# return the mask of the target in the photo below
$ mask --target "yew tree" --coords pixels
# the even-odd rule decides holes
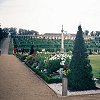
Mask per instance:
[[[73,51],[72,55],[73,53],[72,59],[69,66],[70,71],[68,75],[68,88],[71,90],[79,91],[82,90],[89,90],[97,88],[95,87],[95,83],[93,79],[92,68],[90,64],[90,60],[89,59],[87,50],[83,36],[83,32],[80,24],[78,27],[78,30],[76,36],[74,46]]]

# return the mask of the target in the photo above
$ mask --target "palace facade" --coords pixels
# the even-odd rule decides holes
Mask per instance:
[[[39,38],[52,39],[61,39],[61,33],[46,33],[42,35],[33,36],[33,38]],[[67,40],[75,40],[76,34],[64,34],[64,39]],[[87,35],[89,36],[84,35],[84,38],[85,40],[94,39],[94,37]]]
[[[46,33],[44,34],[43,34],[39,35],[41,34],[35,35],[16,35],[13,37],[26,37],[35,38],[48,39],[61,39],[61,33]],[[70,34],[64,34],[64,39],[67,40],[75,40],[76,34],[72,34],[68,33]],[[87,35],[83,35],[85,40],[89,40],[94,39],[96,38],[93,36]]]

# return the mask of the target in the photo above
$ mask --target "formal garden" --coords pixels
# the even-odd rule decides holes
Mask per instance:
[[[26,65],[42,78],[48,83],[58,83],[62,81],[63,69],[64,66],[60,64],[63,62],[64,62],[66,66],[70,63],[71,57],[70,55],[63,54],[59,54],[43,53],[38,53],[30,55],[24,54],[23,55],[18,53],[16,55],[23,63],[24,61]]]
[[[76,91],[81,90],[96,89],[94,78],[98,79],[97,82],[100,83],[100,65],[99,60],[100,62],[100,56],[99,54],[100,52],[95,52],[100,46],[98,40],[94,39],[92,41],[92,39],[84,41],[81,27],[79,26],[75,41],[71,40],[64,40],[65,53],[60,53],[61,44],[61,40],[53,39],[31,38],[33,37],[13,37],[14,48],[16,48],[16,56],[23,62],[33,71],[42,78],[45,82],[50,83],[61,83],[63,75],[65,75],[68,79],[68,86],[69,90],[74,90]],[[91,51],[94,50],[93,52]]]
[[[22,37],[18,36],[20,37],[15,37],[14,40],[14,46],[18,48],[24,48],[25,50],[25,52],[29,52],[30,49],[33,44],[34,46],[34,50],[41,52],[44,48],[47,53],[47,51],[50,52],[59,52],[61,47],[61,40],[60,39],[56,40],[58,39],[44,39],[38,38],[26,37]],[[73,46],[73,42],[75,41],[70,40],[66,40],[64,41],[65,51],[70,51],[71,50],[72,52]]]
[[[29,52],[32,45],[34,45],[34,50],[41,52],[44,48],[47,53],[47,51],[50,52],[60,52],[61,44],[61,40],[59,39],[47,39],[43,38],[45,39],[39,38],[25,37],[24,36],[22,37],[18,36],[20,37],[15,37],[13,38],[14,46],[15,47],[17,47],[19,49],[24,48],[25,50],[25,52]],[[86,45],[89,53],[92,54],[96,54],[96,52],[99,48],[100,50],[100,38],[99,40],[95,37],[96,38],[92,39],[85,40]],[[64,48],[66,52],[71,51],[73,50],[74,42],[74,40],[64,40]]]
[[[59,72],[55,72],[59,70],[58,69],[60,69],[59,71],[61,70],[62,71],[62,70],[63,66],[61,65],[60,64],[62,55],[63,56],[65,55],[56,54],[58,55],[47,53],[48,54],[38,52],[37,54],[29,55],[27,53],[21,54],[22,53],[17,53],[16,55],[21,61],[26,63],[31,69],[35,71],[35,69],[39,70],[40,72],[40,77],[42,72],[46,74],[47,76],[47,68],[46,70],[48,63],[51,63],[49,62],[56,64],[54,65],[56,66],[52,65],[53,66],[49,68],[53,68],[53,70],[56,70],[52,73],[54,73],[58,74],[58,78],[60,79],[59,83],[60,81],[61,83],[61,79],[59,78],[63,78],[59,76],[63,75],[62,74],[62,72],[60,73],[60,72],[58,73]],[[99,63],[100,59],[100,55],[90,55],[89,57],[91,65],[92,65],[92,67],[94,78],[98,78],[96,79],[100,78],[100,69],[99,65],[100,67],[100,61]],[[67,56],[65,57],[67,61],[65,62],[68,64],[69,64],[71,59],[71,55],[70,54],[68,55],[64,54]],[[59,63],[59,65],[58,65],[55,63]],[[39,59],[34,59],[34,58],[38,58]],[[59,61],[58,59],[57,57],[59,57]],[[56,57],[57,59],[57,60],[55,59]],[[52,59],[52,61],[49,60]],[[56,68],[54,67],[57,67],[57,69]],[[55,82],[56,84],[56,81]]]

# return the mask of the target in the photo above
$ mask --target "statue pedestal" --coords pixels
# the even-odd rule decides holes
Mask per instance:
[[[67,94],[67,78],[65,77],[63,77],[62,82],[62,96],[66,96]]]

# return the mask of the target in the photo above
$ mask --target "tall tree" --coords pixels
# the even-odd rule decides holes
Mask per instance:
[[[3,38],[3,32],[1,26],[0,29],[0,42]]]
[[[17,34],[17,28],[15,27],[13,28],[12,26],[10,29],[9,27],[9,31],[11,35],[11,37],[12,37]]]
[[[81,26],[82,25],[78,26],[78,30],[77,32],[74,46],[72,59],[69,67],[70,69],[70,71],[68,75],[68,85],[69,89],[77,91],[80,90],[86,90],[95,89],[95,84],[93,79],[92,68],[90,64],[90,62],[88,58],[88,55],[86,46],[84,41],[83,34]]]
[[[96,31],[95,34],[96,36],[100,36],[100,31]]]
[[[95,36],[95,32],[93,30],[90,34],[91,36]]]
[[[19,30],[19,34],[22,35],[38,35],[38,32],[33,30],[29,30],[23,29],[20,28]]]
[[[9,33],[9,28],[3,28],[3,31],[4,37],[7,37]]]
[[[84,33],[87,37],[89,35],[89,31],[87,30],[85,30]]]
[[[30,55],[31,55],[35,53],[34,49],[34,45],[32,45],[30,51]]]

